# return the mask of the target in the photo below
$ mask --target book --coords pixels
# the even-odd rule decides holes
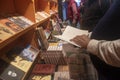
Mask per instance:
[[[0,79],[5,80],[22,80],[22,79],[25,74],[25,72],[21,70],[10,64],[1,59],[0,60]]]
[[[6,18],[2,19],[0,19],[0,23],[6,26],[16,33],[22,30],[24,29],[22,28],[21,27],[17,25],[13,22]]]
[[[50,17],[49,15],[48,15],[43,11],[37,13],[42,16],[43,17],[45,18],[43,19]]]
[[[60,72],[69,71],[69,66],[67,65],[59,65],[58,68],[58,70],[56,70]]]
[[[56,66],[53,64],[35,64],[35,65],[32,71],[33,74],[49,74],[49,75],[54,73],[55,71]]]
[[[44,20],[44,17],[39,14],[39,12],[37,12],[36,14],[35,12],[35,16],[36,22],[38,22]]]
[[[46,38],[49,39],[51,36],[51,31],[49,30],[44,30]]]
[[[87,30],[83,30],[76,28],[75,28],[71,26],[67,26],[62,35],[55,35],[54,37],[58,38],[67,42],[76,46],[81,47],[75,43],[69,40],[72,39],[75,37],[75,36],[84,34],[87,35],[88,35],[88,31]]]
[[[51,42],[50,44],[49,42],[49,46],[47,50],[48,51],[62,51],[62,43],[60,42]]]
[[[13,17],[8,17],[8,19],[16,24],[22,28],[26,28],[30,26],[30,25],[21,19],[20,19],[18,15],[18,17],[16,16],[11,16]]]
[[[66,63],[66,61],[64,57],[63,56],[62,51],[43,51],[41,54],[41,58],[44,58],[45,63],[48,64],[62,65],[65,65]]]
[[[30,25],[33,25],[35,23],[33,22],[27,18],[23,16],[18,16],[20,19],[24,21]]]
[[[54,76],[54,80],[71,80],[70,77],[69,72],[68,71],[65,71],[61,72],[55,72]]]
[[[19,54],[23,56],[21,57],[29,61],[33,62],[36,58],[39,53],[39,50],[36,48],[30,45],[29,45],[25,48],[24,49],[24,50]]]
[[[39,44],[41,47],[41,49],[46,50],[47,50],[47,49],[49,45],[49,44],[45,35],[45,33],[42,27],[38,27],[37,29],[36,27],[36,35],[38,39]]]
[[[52,79],[51,75],[41,75],[31,74],[29,78],[29,79],[26,80],[52,80]]]
[[[25,49],[21,47],[16,47],[12,49],[6,53],[1,56],[1,60],[2,59],[8,63],[11,63],[9,64],[13,65],[23,71],[26,72],[29,70],[33,62],[37,56],[38,52],[33,51],[35,52],[33,53],[32,51],[34,50],[30,48],[30,51],[28,47],[28,50],[26,47]]]
[[[15,34],[12,30],[2,24],[0,24],[0,41],[6,40],[6,39],[10,37],[14,34]]]

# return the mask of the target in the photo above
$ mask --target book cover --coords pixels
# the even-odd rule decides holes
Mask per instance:
[[[69,72],[67,71],[63,71],[65,72],[55,72],[54,76],[54,80],[71,80],[70,77]]]
[[[38,39],[40,42],[41,47],[43,50],[47,50],[48,46],[49,46],[49,44],[45,35],[45,33],[42,27],[40,27],[36,29],[36,35]]]
[[[35,12],[35,16],[36,22],[38,22],[44,20],[44,16],[43,18],[39,13],[38,11],[36,14]]]
[[[2,59],[11,64],[25,72],[27,72],[30,68],[33,62],[37,56],[38,52],[35,51],[34,48],[28,47],[30,48],[26,49],[21,47],[16,47],[12,49],[11,50],[4,54],[3,53],[3,57],[2,55],[1,58]]]
[[[42,11],[37,13],[42,16],[43,17],[45,18],[43,19],[48,18],[47,14],[46,16]]]
[[[42,11],[43,15],[44,14],[48,17],[50,17],[50,14],[46,13],[48,12]]]
[[[51,42],[50,44],[49,42],[49,46],[47,50],[48,51],[62,51],[62,43],[60,42]]]
[[[51,75],[41,75],[31,74],[29,78],[29,79],[26,80],[52,80],[52,79]]]
[[[61,72],[65,71],[69,71],[69,66],[67,65],[60,65],[59,64],[58,69],[57,71]]]
[[[48,30],[44,30],[45,35],[48,40],[51,36],[51,32],[53,31]]]
[[[24,21],[30,25],[33,25],[35,23],[33,22],[27,18],[23,16],[18,16],[20,19]]]
[[[0,79],[5,80],[22,80],[22,79],[25,74],[25,72],[19,69],[12,65],[8,63],[7,63],[1,59],[0,60]]]
[[[41,53],[41,57],[44,58],[46,64],[53,64],[58,65],[62,65],[66,64],[66,62],[61,51],[44,51]]]
[[[13,17],[8,17],[8,19],[16,24],[22,28],[26,28],[30,26],[30,25],[21,19],[20,19],[18,15],[18,17],[16,16],[11,16]]]
[[[36,58],[40,51],[36,48],[30,45],[29,44],[26,48],[25,47],[21,53],[20,52],[21,57],[29,61],[33,62]]]
[[[72,39],[75,37],[75,36],[84,34],[87,35],[88,35],[88,31],[86,30],[81,30],[77,28],[75,28],[71,26],[67,26],[62,35],[55,35],[54,37],[58,38],[67,42],[76,46],[80,47],[80,46],[69,40]]]
[[[10,37],[14,34],[14,32],[5,26],[1,24],[0,25],[0,40],[2,41]]]
[[[52,64],[35,64],[35,65],[32,71],[33,74],[53,74],[55,71],[56,66]]]
[[[0,23],[6,26],[12,30],[17,33],[18,32],[24,29],[22,28],[21,27],[17,25],[13,22],[6,18],[3,19],[0,19]]]

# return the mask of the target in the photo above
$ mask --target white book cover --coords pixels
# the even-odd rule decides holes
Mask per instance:
[[[62,40],[67,41],[67,42],[79,47],[80,47],[80,46],[71,41],[69,41],[75,37],[75,36],[80,35],[84,35],[82,34],[88,35],[88,31],[86,30],[82,30],[71,26],[67,26],[62,35],[55,35],[54,37],[58,38]]]

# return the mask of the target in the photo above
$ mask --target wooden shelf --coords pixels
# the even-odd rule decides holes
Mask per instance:
[[[19,16],[22,16],[33,22],[34,23],[29,26],[23,29],[9,37],[2,41],[0,41],[0,56],[1,56],[5,53],[6,53],[10,50],[11,50],[17,46],[27,47],[25,46],[27,45],[31,45],[35,47],[36,49],[40,49],[38,47],[38,43],[35,41],[37,41],[36,38],[37,36],[35,34],[36,28],[44,24],[45,25],[47,26],[44,28],[49,28],[50,24],[50,19],[52,15],[50,14],[50,10],[56,11],[56,12],[58,11],[57,6],[58,8],[57,0],[51,0],[53,1],[47,0],[0,0],[0,20],[2,16],[2,19],[4,15],[4,18],[8,18],[10,16],[15,14],[19,14]],[[36,21],[36,15],[34,15],[38,12],[44,12],[48,14],[50,16],[48,16],[43,19],[39,21]],[[32,63],[32,64],[27,72],[25,72],[25,74],[22,79],[22,80],[26,80],[28,75],[29,75],[33,66],[35,62],[34,60]],[[14,23],[17,25],[15,22]],[[0,24],[2,24],[1,22]]]

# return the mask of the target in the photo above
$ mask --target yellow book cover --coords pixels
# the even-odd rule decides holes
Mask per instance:
[[[28,80],[51,80],[51,75],[32,75],[30,79]]]
[[[14,59],[11,61],[10,57],[9,59],[8,56],[4,55],[3,54],[2,59],[11,64],[25,72],[27,72],[30,68],[32,64],[32,62],[30,61],[28,61],[19,56],[17,56],[11,55],[14,56]]]

